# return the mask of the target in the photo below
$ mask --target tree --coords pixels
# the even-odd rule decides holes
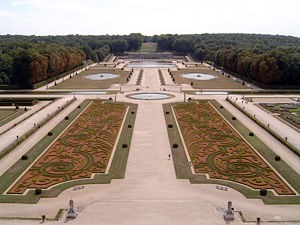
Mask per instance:
[[[177,39],[173,42],[172,47],[175,51],[182,53],[187,53],[191,51],[192,49],[192,43],[190,39],[184,38],[179,38]]]
[[[124,53],[126,50],[128,46],[128,45],[127,41],[123,39],[116,39],[118,40],[114,40],[110,42],[110,48],[113,53]]]

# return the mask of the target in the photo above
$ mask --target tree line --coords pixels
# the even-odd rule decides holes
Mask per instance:
[[[134,32],[133,34],[120,36],[120,35],[111,36],[107,35],[98,36],[92,35],[85,36],[79,35],[55,36],[42,36],[4,35],[0,36],[0,85],[16,85],[21,88],[32,88],[34,84],[43,81],[84,64],[85,61],[90,61],[97,62],[101,61],[110,53],[122,54],[126,51],[135,51],[139,49],[142,43],[142,35]]]
[[[274,35],[246,34],[206,34],[184,35],[173,35],[167,34],[156,37],[158,49],[162,51],[173,51],[184,54],[190,54],[196,59],[200,61],[211,61],[214,65],[233,73],[248,81],[257,83],[265,87],[300,87],[300,38],[288,36]]]
[[[259,84],[265,87],[300,87],[300,38],[288,36],[274,35],[244,34],[201,34],[185,35],[169,34],[149,36],[144,36],[139,33],[135,33],[128,35],[77,35],[55,36],[42,36],[4,35],[0,36],[0,85],[17,85],[21,88],[31,88],[33,84],[55,76],[59,74],[81,65],[87,60],[98,62],[103,60],[109,53],[122,54],[126,51],[137,51],[144,42],[157,42],[158,51],[170,51],[180,54],[189,54],[199,61],[208,61],[212,63],[216,66],[235,74],[241,78],[254,83]]]

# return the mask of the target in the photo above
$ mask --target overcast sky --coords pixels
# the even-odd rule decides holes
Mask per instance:
[[[300,37],[300,0],[204,0],[133,0],[0,0],[0,34],[49,35],[82,34],[128,34],[137,32],[145,35],[162,34],[170,33],[175,34],[210,33],[255,33],[289,35]]]

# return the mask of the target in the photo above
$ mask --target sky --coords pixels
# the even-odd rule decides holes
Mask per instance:
[[[92,35],[119,34],[142,33],[143,35],[166,34],[237,33],[247,33],[288,35],[300,37],[300,0],[204,0],[133,0],[0,0],[0,35],[11,34],[34,35],[64,35],[71,34]]]

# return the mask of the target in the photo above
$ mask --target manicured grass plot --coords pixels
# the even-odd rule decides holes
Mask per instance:
[[[106,169],[114,146],[126,112],[126,106],[121,104],[104,104],[100,101],[94,101],[72,124],[47,150],[21,178],[17,182],[8,192],[10,194],[23,194],[27,189],[34,188],[41,188],[45,189],[59,183],[72,180],[86,178],[90,178],[93,173],[104,173]]]
[[[277,194],[282,195],[295,195],[293,191],[265,161],[261,157],[216,111],[208,101],[199,101],[198,104],[180,104],[173,106],[174,111],[178,122],[189,154],[196,173],[209,174],[210,178],[227,180],[237,182],[255,189],[274,189]]]
[[[192,86],[196,89],[248,89],[250,88],[246,86],[241,83],[242,82],[237,82],[234,80],[225,76],[220,73],[213,70],[203,65],[199,65],[198,67],[192,67],[194,68],[189,67],[181,69],[177,71],[172,71],[171,73],[174,78],[176,83],[183,84],[192,84]],[[195,73],[206,74],[215,76],[215,79],[207,80],[203,80],[191,79],[183,77],[182,78],[182,74],[188,74],[190,73]]]
[[[103,66],[97,65],[99,66],[94,67],[68,79],[50,88],[55,89],[104,89],[109,88],[112,84],[121,83],[126,83],[130,73],[129,71],[124,71],[120,69],[110,68],[107,66]],[[86,78],[86,76],[91,75],[100,74],[104,74],[102,73],[107,73],[119,75],[117,78],[101,80],[91,80]]]
[[[14,109],[1,109],[0,112],[0,121],[4,120],[9,117],[18,112]]]

